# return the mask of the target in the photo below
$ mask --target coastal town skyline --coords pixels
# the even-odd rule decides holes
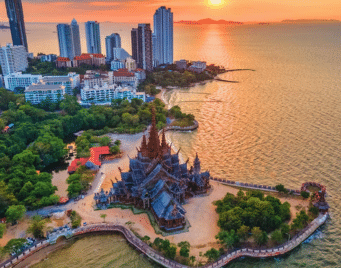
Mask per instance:
[[[243,0],[238,2],[227,0],[220,0],[180,1],[176,0],[167,2],[154,0],[142,1],[105,1],[107,0],[95,1],[59,0],[36,0],[30,1],[22,0],[25,22],[67,22],[75,18],[80,22],[96,19],[100,22],[142,22],[151,23],[154,11],[158,6],[167,5],[176,15],[173,21],[190,20],[197,20],[207,18],[220,19],[247,22],[277,22],[289,19],[303,19],[340,20],[341,16],[338,11],[341,7],[341,3],[334,0],[322,1],[309,1],[309,4],[299,2],[293,3],[287,0],[276,3],[264,0],[255,4],[251,1],[247,0]],[[8,22],[4,0],[0,0],[0,22]]]

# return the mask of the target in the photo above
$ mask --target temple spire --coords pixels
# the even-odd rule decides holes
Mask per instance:
[[[162,141],[161,146],[163,150],[167,149],[168,147],[165,135],[165,130],[163,127],[162,136]]]
[[[194,174],[200,174],[201,168],[200,161],[198,157],[198,155],[196,152],[196,157],[194,161],[194,166],[193,170]]]
[[[142,152],[146,150],[147,150],[147,144],[146,137],[147,136],[143,135],[142,143],[141,146],[140,151],[142,151]]]
[[[155,116],[156,112],[155,110],[155,106],[152,106],[152,124],[149,132],[148,149],[148,157],[152,159],[156,158],[158,155],[160,146],[160,142],[158,132],[156,126],[156,120]]]

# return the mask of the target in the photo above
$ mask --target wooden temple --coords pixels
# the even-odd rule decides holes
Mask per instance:
[[[141,145],[137,152],[137,158],[130,159],[129,172],[121,172],[121,180],[114,183],[110,191],[97,193],[94,198],[98,207],[103,208],[112,203],[132,204],[137,207],[150,210],[153,214],[158,223],[159,227],[167,231],[172,231],[184,228],[186,224],[185,215],[186,212],[181,204],[187,198],[200,194],[206,193],[210,187],[210,174],[208,171],[201,173],[200,161],[197,154],[193,166],[189,170],[187,166],[188,161],[180,165],[179,156],[179,152],[172,154],[170,145],[168,145],[165,136],[165,130],[162,131],[161,141],[156,127],[155,112],[155,107],[152,110],[152,124],[149,133],[148,141],[144,134]]]

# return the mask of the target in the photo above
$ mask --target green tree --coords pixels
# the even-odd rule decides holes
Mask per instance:
[[[0,223],[0,238],[2,238],[6,231],[6,224],[2,223]]]
[[[47,166],[53,163],[57,162],[61,159],[67,154],[67,150],[65,149],[65,145],[63,142],[63,140],[49,133],[44,133],[43,136],[39,136],[32,147],[31,150],[39,155],[42,160],[44,165]]]
[[[247,226],[243,225],[237,230],[237,234],[240,239],[244,241],[247,240],[250,228]]]
[[[101,214],[100,216],[103,220],[104,223],[105,221],[106,216],[107,218],[107,214]]]
[[[9,189],[9,188],[4,181],[0,181],[0,217],[5,217],[5,215],[6,211],[11,204],[16,204],[17,202],[16,198],[13,194]],[[0,173],[0,176],[4,175]]]
[[[216,260],[220,257],[220,252],[217,250],[213,248],[209,249],[211,250],[205,251],[207,252],[203,255],[206,257],[207,257],[209,262]]]
[[[283,223],[281,227],[281,231],[283,238],[287,238],[289,237],[290,227],[287,223]]]
[[[223,231],[219,232],[217,236],[216,237],[218,240],[228,248],[232,248],[238,244],[239,242],[239,238],[235,231],[235,230],[231,229],[233,230],[227,231]]]
[[[6,217],[7,221],[14,223],[15,223],[24,217],[26,210],[25,206],[21,205],[13,205],[9,207],[6,212]]]
[[[180,246],[180,256],[187,257],[189,257],[190,247],[190,243],[187,241],[183,241],[179,243],[178,244],[179,248]]]
[[[100,145],[103,146],[109,146],[111,143],[111,139],[107,136],[105,136],[101,138],[100,141]]]
[[[174,259],[176,255],[176,250],[177,250],[175,246],[169,246],[165,251],[165,256],[170,259]]]
[[[251,231],[253,239],[258,243],[258,242],[261,238],[262,232],[260,228],[258,227],[253,227]]]
[[[38,215],[36,215],[32,217],[30,221],[30,224],[26,232],[29,234],[31,234],[36,238],[44,238],[44,232],[46,227],[47,221],[40,216]]]
[[[64,95],[64,99],[61,101],[60,108],[66,112],[70,115],[74,115],[82,108],[80,104],[78,102],[76,97],[75,96],[67,95],[68,94]]]
[[[275,243],[276,244],[280,244],[283,240],[283,236],[281,231],[279,230],[275,230],[271,235],[271,241]]]
[[[11,239],[6,245],[3,250],[5,251],[3,252],[9,253],[13,252],[17,254],[21,251],[23,247],[26,243],[27,242],[26,239],[20,238],[18,239]]]
[[[288,191],[284,186],[283,184],[279,184],[275,186],[275,188],[278,192],[287,193]]]
[[[308,199],[310,195],[310,193],[306,191],[301,191],[300,195],[305,199]]]

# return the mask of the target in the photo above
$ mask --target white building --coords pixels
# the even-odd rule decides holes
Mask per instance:
[[[146,72],[142,69],[136,69],[134,72],[136,79],[137,77],[138,83],[140,83],[146,79]]]
[[[113,73],[112,71],[106,72],[99,72],[91,70],[87,70],[85,74],[82,78],[81,85],[82,89],[84,87],[94,88],[93,87],[97,85],[101,87],[102,86],[105,84],[112,85],[113,83]]]
[[[16,72],[18,73],[14,73],[4,76],[5,88],[12,91],[17,87],[25,88],[33,84],[37,84],[42,78],[42,75],[35,75],[27,74],[23,74],[20,72]]]
[[[128,85],[133,87],[137,87],[138,81],[134,73],[130,72],[129,73],[127,69],[121,69],[117,71],[114,71],[113,74],[113,83],[118,84],[123,84]]]
[[[125,61],[125,67],[129,72],[132,71],[136,70],[137,66],[136,65],[136,61],[130,57],[128,57]]]
[[[117,70],[125,68],[125,64],[124,61],[118,60],[115,60],[111,61],[111,70],[113,71],[117,71]]]
[[[13,46],[12,44],[8,44],[4,47],[0,47],[0,64],[2,68],[3,75],[7,75],[13,73],[19,72],[21,71],[25,71],[28,66],[28,62],[27,57],[28,55],[25,47],[23,46]]]
[[[62,85],[54,85],[38,84],[34,84],[27,87],[24,93],[25,93],[25,97],[26,101],[30,102],[33,104],[38,104],[42,101],[48,98],[53,102],[58,102],[56,101],[62,100],[65,93],[65,87]]]
[[[141,99],[141,100],[145,101],[146,97],[144,92],[136,92],[136,89],[131,87],[126,87],[122,88],[121,86],[113,85],[109,85],[105,84],[105,85],[101,87],[97,85],[92,88],[85,87],[81,90],[81,94],[82,104],[94,103],[97,104],[110,104],[113,99],[122,99],[127,98],[125,99],[131,100],[135,98]]]
[[[193,71],[199,73],[203,72],[206,68],[206,62],[200,61],[194,61],[196,62],[192,62],[192,64],[189,68],[190,71]]]
[[[65,93],[71,95],[73,95],[73,89],[80,86],[80,75],[73,72],[68,73],[68,75],[64,76],[44,76],[40,82],[41,84],[50,85],[61,85],[65,87]]]

